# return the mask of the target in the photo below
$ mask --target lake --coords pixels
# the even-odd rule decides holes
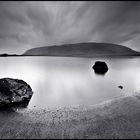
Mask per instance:
[[[31,87],[34,93],[30,102],[28,108],[44,108],[72,106],[77,106],[82,105],[86,106],[93,105],[106,101],[115,97],[124,96],[130,95],[136,92],[140,91],[140,57],[130,58],[87,58],[65,57],[45,57],[0,57],[0,67],[1,65],[0,74],[1,78],[7,77],[12,78],[22,79],[28,83]],[[105,75],[101,75],[95,74],[92,67],[97,60],[101,61],[105,61],[108,65],[109,69]],[[118,88],[119,84],[123,86],[123,90]]]

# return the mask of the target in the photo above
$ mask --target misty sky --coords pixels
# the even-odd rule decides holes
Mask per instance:
[[[84,42],[103,42],[120,44],[125,45],[134,49],[140,51],[140,2],[133,2],[128,1],[124,2],[102,1],[76,1],[78,2],[70,1],[41,1],[30,1],[22,2],[18,1],[8,2],[1,1],[0,4],[0,53],[16,53],[20,54],[28,49],[36,47],[52,45],[56,45],[73,43]]]

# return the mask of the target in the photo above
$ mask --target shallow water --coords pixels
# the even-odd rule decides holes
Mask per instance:
[[[83,105],[85,106],[97,104],[112,98],[132,94],[140,90],[140,58],[105,58],[107,59],[101,58],[83,58],[61,57],[0,57],[0,67],[1,65],[0,76],[2,78],[6,77],[22,79],[28,83],[32,87],[34,94],[29,104],[28,108],[49,108],[54,107],[75,106]],[[109,68],[108,72],[104,75],[98,75],[94,73],[92,67],[97,60],[104,61],[106,62]],[[123,90],[118,88],[119,84],[123,86]]]

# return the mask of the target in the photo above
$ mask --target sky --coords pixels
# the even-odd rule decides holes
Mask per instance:
[[[113,43],[117,44],[124,45],[133,49],[140,51],[140,2],[138,1],[133,2],[133,1],[77,1],[14,1],[1,1],[0,4],[0,53],[14,53],[21,54],[25,52],[26,50],[37,47],[54,45],[69,44],[77,43],[82,42],[98,42]]]

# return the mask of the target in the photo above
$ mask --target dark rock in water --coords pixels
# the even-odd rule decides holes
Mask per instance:
[[[123,89],[123,86],[119,85],[121,86],[118,86],[118,88]]]
[[[97,60],[92,68],[94,69],[95,73],[100,74],[104,74],[108,71],[108,67],[106,63],[104,62],[98,61]]]
[[[0,79],[0,108],[4,108],[7,107],[5,108],[14,107],[12,106],[17,107],[27,107],[28,104],[33,94],[33,92],[31,88],[27,83],[22,80],[7,78],[2,78],[4,79]]]

